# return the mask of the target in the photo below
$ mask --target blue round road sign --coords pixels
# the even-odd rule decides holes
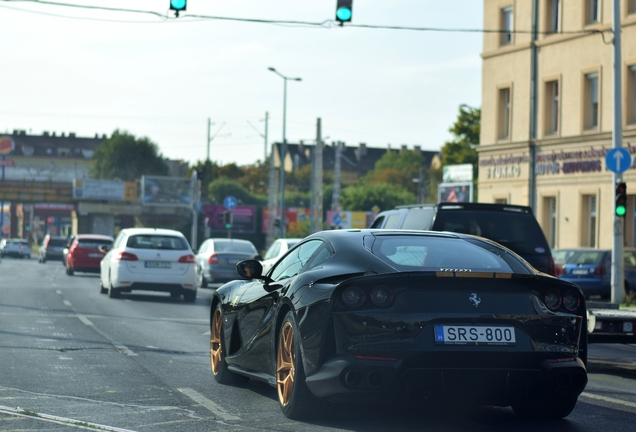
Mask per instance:
[[[224,202],[223,203],[225,208],[229,210],[233,210],[237,205],[237,199],[233,196],[228,196],[224,198]]]
[[[605,161],[606,163],[606,167],[613,172],[618,173],[624,172],[630,168],[631,164],[631,155],[626,149],[622,148],[613,148],[607,152]]]
[[[336,225],[340,225],[342,221],[342,217],[338,214],[337,214],[333,216],[333,223]]]

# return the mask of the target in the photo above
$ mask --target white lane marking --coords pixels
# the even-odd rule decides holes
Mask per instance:
[[[89,326],[93,326],[93,323],[84,316],[82,315],[77,315],[77,316],[81,322],[82,321],[85,325]]]
[[[636,403],[632,402],[625,401],[620,399],[613,398],[605,396],[597,395],[586,392],[584,392],[580,395],[591,399],[599,400],[610,403],[622,405],[627,406],[631,408],[636,408]]]
[[[240,420],[240,417],[233,415],[229,413],[223,408],[196,391],[192,389],[188,388],[178,389],[178,390],[213,413],[216,416],[226,421],[235,420]]]
[[[66,306],[71,307],[72,307],[72,305],[68,300],[64,300],[63,302]]]
[[[0,413],[29,418],[32,419],[74,427],[80,429],[96,431],[97,430],[117,432],[135,432],[131,430],[118,428],[84,421],[40,413],[18,408],[13,408],[4,406],[0,406]]]
[[[56,290],[56,294],[61,295],[62,293],[62,291],[60,290]]]

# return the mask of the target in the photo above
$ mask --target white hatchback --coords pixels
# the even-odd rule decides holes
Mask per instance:
[[[130,292],[134,290],[144,290],[169,292],[172,297],[177,298],[183,295],[186,302],[195,302],[197,293],[197,275],[194,254],[187,240],[183,234],[175,230],[147,228],[128,228],[120,231],[112,247],[103,258],[100,264],[101,293],[108,293],[110,297],[115,298],[120,296],[121,292]]]

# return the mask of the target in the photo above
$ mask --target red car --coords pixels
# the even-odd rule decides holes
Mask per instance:
[[[66,258],[65,266],[67,275],[72,275],[76,272],[83,272],[100,273],[100,262],[106,253],[98,249],[102,246],[110,247],[114,241],[113,237],[109,236],[93,234],[82,234],[74,237],[73,241],[69,248]]]

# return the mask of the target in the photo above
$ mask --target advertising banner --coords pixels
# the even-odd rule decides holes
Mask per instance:
[[[152,206],[177,207],[192,207],[194,200],[194,186],[193,179],[189,178],[157,176],[142,176],[142,201],[143,205]]]
[[[443,167],[443,183],[467,182],[471,182],[473,179],[473,164],[459,164],[457,165],[448,165]]]
[[[80,200],[101,200],[124,201],[125,197],[126,183],[115,181],[100,180],[74,179],[73,184],[73,198]]]
[[[327,224],[332,227],[337,227],[340,229],[363,229],[369,227],[375,216],[375,213],[371,212],[355,211],[335,211],[331,210],[327,212]]]
[[[472,182],[467,182],[463,183],[441,183],[438,187],[438,203],[443,202],[464,202],[468,203],[473,201],[473,187]]]
[[[244,206],[238,205],[232,211],[232,233],[256,233],[256,206]],[[223,215],[228,210],[222,205],[208,205],[202,207],[203,216],[208,219],[208,226],[212,232],[225,232],[229,231],[225,227]]]
[[[310,214],[310,208],[290,207],[285,208],[285,216],[286,230],[285,230],[287,237],[304,237],[309,234]],[[267,233],[267,226],[268,208],[263,206],[263,215],[262,232]]]

